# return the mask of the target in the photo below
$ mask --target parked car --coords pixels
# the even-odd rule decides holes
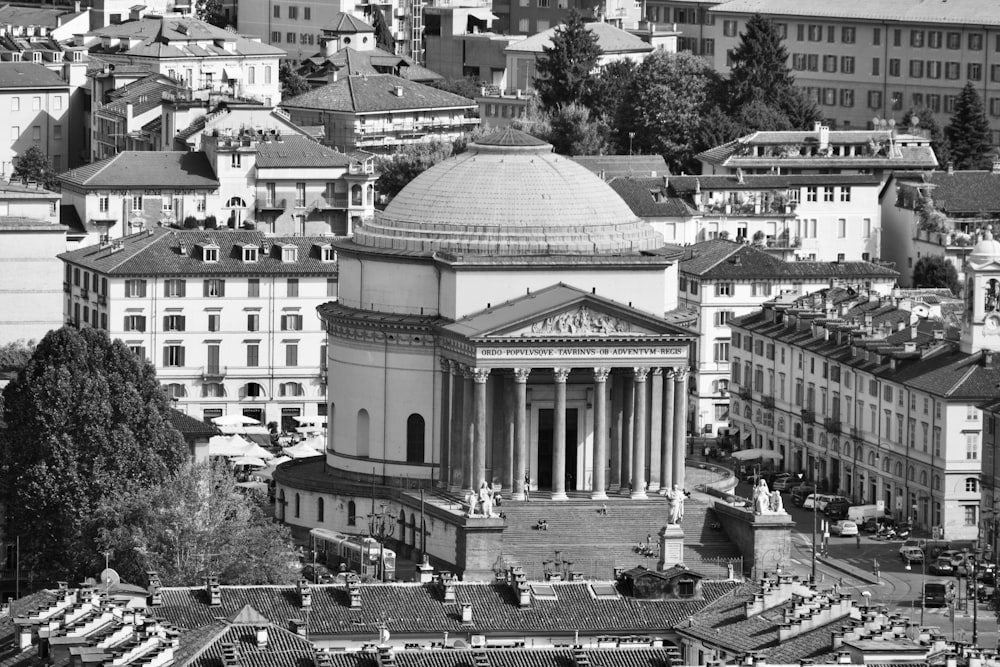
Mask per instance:
[[[852,521],[844,519],[835,522],[830,525],[829,531],[831,535],[842,536],[854,536],[858,535],[858,528],[856,523]]]
[[[786,472],[772,472],[767,475],[766,479],[772,491],[776,482],[781,479],[792,478],[792,473]]]
[[[802,507],[804,502],[807,497],[815,492],[815,487],[811,484],[803,484],[793,488],[791,492],[791,499],[794,506]]]
[[[951,559],[938,557],[929,567],[929,573],[936,575],[952,575],[954,572],[954,568],[950,560]]]
[[[825,496],[821,494],[817,494],[813,493],[808,495],[800,506],[804,509],[820,509],[820,504]]]
[[[901,547],[899,552],[900,556],[904,563],[922,563],[924,559],[924,555],[923,550],[917,547]]]
[[[830,501],[826,506],[823,511],[826,516],[835,519],[846,518],[849,510],[851,506],[849,501],[841,496]]]
[[[784,491],[790,490],[799,483],[796,477],[789,475],[790,476],[780,477],[775,480],[771,487],[773,490]]]

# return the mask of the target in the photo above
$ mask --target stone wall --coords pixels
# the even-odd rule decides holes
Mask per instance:
[[[790,565],[791,551],[791,529],[795,522],[788,513],[756,515],[749,509],[734,506],[717,500],[714,505],[715,512],[726,535],[737,547],[743,556],[745,572],[758,576],[776,569],[779,563],[786,567]]]

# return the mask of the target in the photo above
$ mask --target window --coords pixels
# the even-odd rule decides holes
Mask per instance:
[[[212,332],[216,332],[220,330],[220,325],[221,317],[219,313],[208,313],[208,331]]]
[[[846,74],[853,74],[855,70],[855,58],[852,56],[842,56],[840,60],[840,67],[842,72]]]
[[[898,110],[902,109],[903,99],[903,94],[900,92],[893,92],[891,95],[891,106],[893,110]]]
[[[901,61],[897,58],[893,58],[888,60],[888,72],[889,76],[896,77],[900,77],[900,65]]]
[[[978,526],[977,513],[977,507],[973,505],[964,506],[964,510],[965,526]]]
[[[724,29],[724,36],[731,37],[735,37],[738,32],[737,21],[733,20],[725,20],[723,25]]]
[[[11,98],[11,111],[16,112],[20,110],[20,98],[16,96]]]
[[[715,296],[733,296],[733,283],[723,282],[725,283],[716,283],[715,288]]]
[[[281,316],[281,331],[297,331],[302,330],[302,325],[303,319],[301,314],[287,314]]]
[[[941,31],[928,31],[927,38],[928,47],[936,49],[940,49],[942,44],[942,36],[943,36]]]
[[[824,186],[823,201],[826,202],[834,202],[834,188],[830,186]]]
[[[144,332],[146,329],[146,317],[142,315],[126,315],[124,318],[124,331],[131,332]]]
[[[285,347],[285,366],[293,367],[298,365],[298,347],[297,343],[288,343]]]
[[[846,219],[840,218],[842,219],[838,219],[838,238],[846,238]]]
[[[407,418],[406,431],[406,461],[409,463],[423,463],[425,459],[425,420],[421,415],[414,413]]]
[[[918,78],[922,78],[924,69],[924,61],[920,60],[910,60],[909,63],[909,72],[911,77]]]
[[[356,525],[357,518],[355,501],[348,501],[347,523],[350,527]]]
[[[926,74],[928,78],[935,79],[939,79],[941,76],[941,61],[927,61],[926,66]]]
[[[978,492],[978,488],[979,486],[977,478],[966,478],[965,483],[965,491],[970,493],[974,493]]]
[[[881,28],[873,28],[872,43],[877,46],[881,44]]]
[[[296,278],[288,278],[287,281],[287,291],[286,296],[291,297],[299,297],[299,280]]]
[[[203,296],[208,297],[225,297],[225,279],[205,279],[203,287]]]
[[[806,189],[806,202],[816,202],[818,195],[818,188],[815,186],[808,186]]]
[[[241,155],[238,153],[232,153],[231,156],[231,167],[236,168],[241,168]]]
[[[822,40],[823,31],[821,25],[808,25],[808,37],[809,41],[817,42]]]
[[[945,78],[953,80],[960,78],[960,62],[950,61],[945,64]]]
[[[295,44],[296,42],[296,33],[292,32],[287,32],[286,35],[286,42],[290,44]]]
[[[125,281],[125,290],[127,298],[144,298],[146,295],[146,280],[140,279],[131,279]]]
[[[248,367],[259,367],[259,342],[251,342],[247,343],[246,352],[246,362]]]
[[[99,196],[99,212],[105,213],[109,211],[109,200],[108,196]]]
[[[172,315],[174,314],[164,316],[164,331],[185,331],[185,317],[182,315]]]
[[[832,73],[837,72],[837,64],[838,58],[834,55],[824,55],[823,58],[823,72]]]
[[[953,113],[955,109],[955,105],[957,96],[953,95],[945,95],[943,108],[946,113]]]
[[[143,211],[143,199],[142,195],[133,195],[131,198],[131,207],[133,211]]]
[[[969,63],[967,67],[967,78],[972,81],[980,81],[982,78],[982,65],[979,63]]]
[[[893,47],[900,47],[902,44],[902,29],[893,29]]]
[[[295,207],[304,207],[306,204],[306,190],[304,182],[297,182],[295,187],[296,189],[296,200]]]
[[[21,133],[19,126],[11,126],[10,134],[10,138],[11,142],[15,142],[19,140]]]
[[[520,18],[518,24],[518,28],[520,33],[524,34],[529,32],[530,28],[530,24],[529,19],[525,18]]]
[[[271,31],[271,44],[281,44],[281,35],[280,31]],[[275,7],[276,12],[278,9],[278,7]]]
[[[874,109],[881,109],[882,105],[882,95],[881,91],[876,90],[872,90],[868,92],[868,107]]]
[[[288,6],[287,17],[288,19],[297,20],[298,16],[298,7],[294,6]]]
[[[754,282],[751,286],[753,296],[770,296],[772,292],[772,285],[768,282]]]
[[[874,76],[880,76],[880,60],[877,56],[872,59],[872,68],[871,74]]]
[[[316,512],[317,522],[324,522],[324,499],[321,497],[317,498]],[[309,9],[306,9],[307,14]]]
[[[183,279],[168,279],[164,281],[164,297],[185,297],[186,281]]]
[[[921,48],[924,46],[925,38],[925,31],[921,30],[911,30],[910,35],[910,47]]]
[[[280,6],[278,5],[274,5],[273,10],[273,17],[276,18],[281,18]]]
[[[248,313],[247,320],[247,331],[252,332],[259,331],[259,317],[260,317],[258,313]]]
[[[851,189],[849,186],[841,187],[840,194],[840,201],[845,202],[851,202]]]
[[[968,37],[968,46],[969,50],[978,51],[983,50],[983,35],[979,33],[970,33]]]
[[[167,367],[184,367],[184,346],[174,343],[165,345],[163,349],[163,365]]]
[[[260,297],[260,283],[258,278],[252,278],[248,280],[248,297]]]
[[[979,433],[966,433],[966,460],[977,460],[979,451]]]
[[[855,43],[856,35],[855,28],[851,27],[843,27],[841,31],[841,41],[844,43],[851,44]]]
[[[730,349],[730,341],[726,340],[718,340],[714,342],[713,351],[713,358],[716,363],[727,363],[729,359]]]
[[[717,311],[714,315],[714,322],[715,326],[724,326],[729,323],[733,316],[733,311]]]
[[[202,251],[202,255],[203,261],[208,262],[217,262],[219,249],[216,247],[203,247]]]

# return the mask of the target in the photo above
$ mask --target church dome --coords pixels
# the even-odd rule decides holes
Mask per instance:
[[[1000,242],[994,239],[992,234],[991,227],[988,226],[984,232],[982,238],[974,247],[968,259],[969,263],[975,267],[982,266],[995,262],[1000,263]]]
[[[634,214],[620,196],[599,177],[567,157],[552,153],[552,145],[515,129],[506,128],[470,144],[466,152],[435,165],[410,182],[380,214],[356,227],[353,242],[363,246],[401,251],[502,256],[544,255],[622,255],[662,247],[662,237]]]

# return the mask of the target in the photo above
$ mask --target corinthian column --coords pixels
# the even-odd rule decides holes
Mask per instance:
[[[512,498],[516,500],[523,500],[525,496],[524,491],[527,466],[527,449],[526,438],[527,410],[526,403],[527,399],[526,384],[531,369],[515,368],[514,373],[514,441],[513,464],[513,491]]]
[[[643,367],[637,367],[633,369],[635,399],[634,397],[635,411],[632,464],[632,480],[631,499],[647,499],[646,490],[645,470],[646,412],[647,376],[650,369]]]
[[[608,429],[606,420],[607,416],[606,381],[610,372],[609,368],[599,367],[594,369],[594,441],[592,471],[592,499],[599,500],[606,499],[605,469],[607,462],[607,445]]]
[[[685,467],[687,411],[687,393],[688,369],[684,368],[675,371],[674,416],[674,449],[673,474],[674,483],[681,489],[685,489]]]
[[[569,368],[554,368],[555,392],[554,420],[553,437],[552,492],[551,499],[556,500],[567,500],[565,485],[566,465],[566,382],[570,372]]]
[[[474,386],[474,428],[473,451],[473,475],[474,489],[480,488],[485,479],[486,446],[486,385],[491,370],[487,368],[476,368],[472,370]]]

